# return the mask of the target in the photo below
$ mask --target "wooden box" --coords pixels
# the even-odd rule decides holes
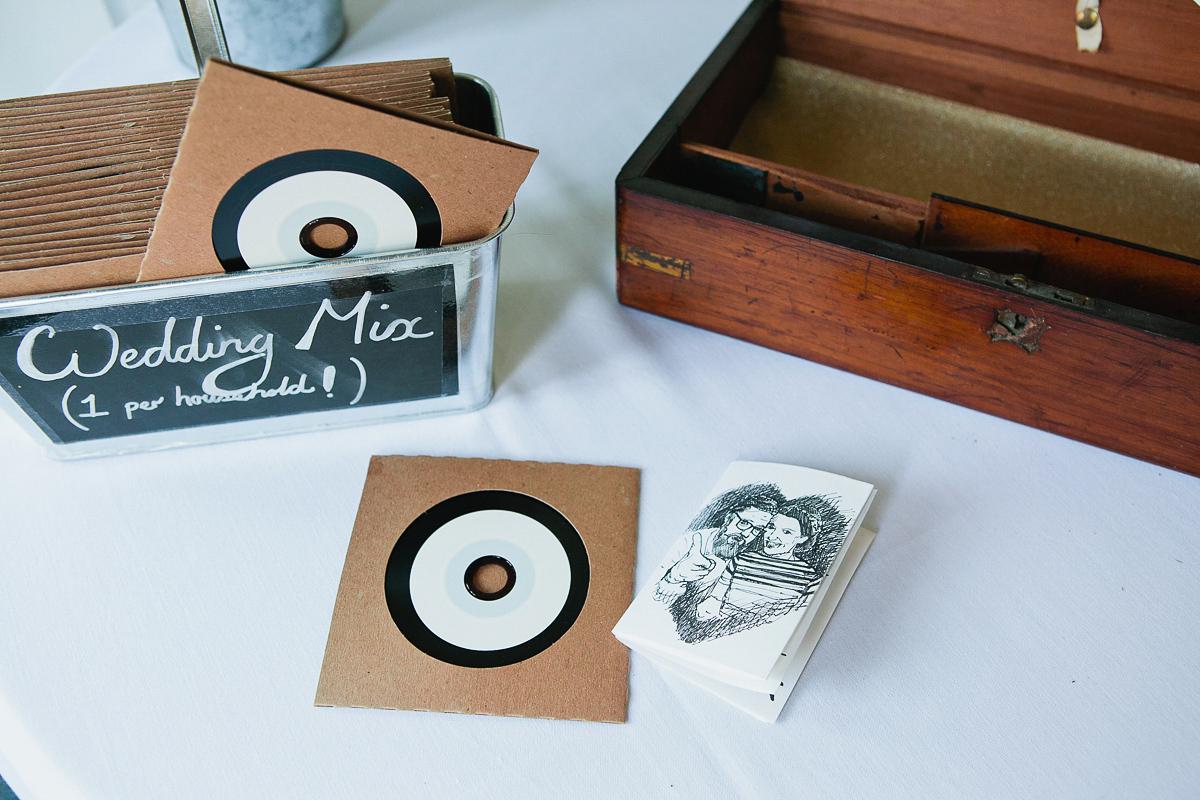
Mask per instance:
[[[618,296],[622,303],[1200,476],[1200,164],[1200,6],[1191,0],[1102,0],[1101,45],[1095,54],[1077,49],[1075,6],[1065,0],[756,0],[747,10],[624,167],[617,179]]]

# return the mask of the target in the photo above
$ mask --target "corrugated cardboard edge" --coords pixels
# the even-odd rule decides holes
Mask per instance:
[[[347,102],[351,104],[380,111],[386,114],[406,119],[486,141],[501,144],[538,154],[538,149],[488,134],[455,123],[443,121],[382,104],[356,96],[317,86],[311,83],[287,77],[274,73],[266,72],[220,60],[214,58],[213,63],[218,64],[285,84]],[[439,91],[444,91],[446,76],[444,71],[431,71],[431,75]]]
[[[135,253],[127,255],[63,265],[59,265],[4,271],[0,271],[0,298],[26,296],[134,283],[137,276],[143,256]]]

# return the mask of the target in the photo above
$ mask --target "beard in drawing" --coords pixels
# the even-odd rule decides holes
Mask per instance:
[[[715,537],[713,541],[713,553],[717,556],[724,559],[729,559],[735,556],[740,552],[744,545],[743,540],[737,536],[730,536],[722,532]]]
[[[742,552],[755,537],[761,535],[772,516],[769,512],[752,507],[729,513],[725,525],[713,538],[712,549],[714,555],[723,559],[730,559]]]

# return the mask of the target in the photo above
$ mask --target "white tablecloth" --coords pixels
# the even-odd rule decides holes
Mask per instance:
[[[330,64],[443,55],[496,86],[510,138],[542,149],[504,240],[495,355],[497,394],[479,413],[60,464],[6,417],[0,425],[0,772],[23,800],[109,798],[640,797],[1195,797],[1200,795],[1200,480],[621,306],[614,299],[613,180],[616,172],[741,11],[743,0],[418,0],[388,4],[340,48]],[[643,469],[637,584],[641,585],[727,463],[739,458],[801,464],[873,482],[881,491],[866,523],[880,533],[778,724],[764,725],[633,657],[629,723],[617,725],[313,707],[313,698],[339,576],[370,455],[435,454],[625,465]],[[186,77],[152,5],[122,25],[55,88],[69,89]],[[547,686],[545,691],[586,692],[587,686]]]

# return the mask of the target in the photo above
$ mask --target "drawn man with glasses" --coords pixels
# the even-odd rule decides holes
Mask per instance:
[[[737,555],[759,543],[779,504],[785,499],[776,486],[765,484],[744,486],[720,496],[706,507],[693,522],[689,549],[665,572],[656,585],[655,597],[670,606],[680,637],[686,641],[705,639],[705,625],[713,615],[712,604],[701,605],[720,581],[728,582],[733,560]]]
[[[656,584],[655,597],[667,605],[681,641],[696,643],[755,627],[807,604],[826,574],[844,541],[850,520],[841,512],[836,496],[810,495],[788,499],[773,484],[751,484],[726,492],[708,504],[693,521],[679,549],[687,551],[677,556]]]

